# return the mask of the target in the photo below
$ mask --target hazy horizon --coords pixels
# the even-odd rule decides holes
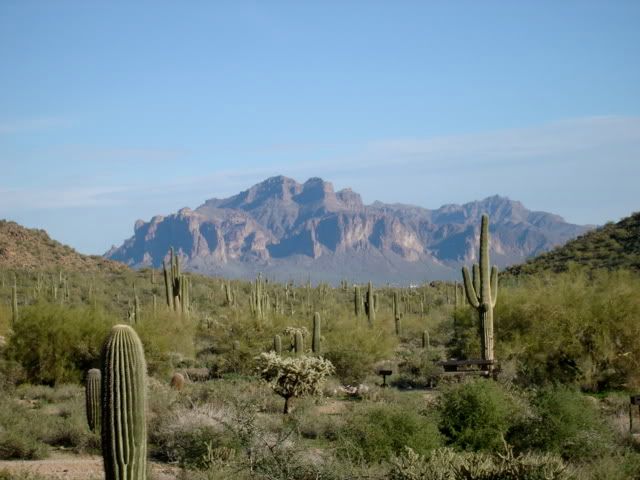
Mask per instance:
[[[313,176],[332,182],[337,190],[348,187],[361,194],[366,204],[377,200],[435,208],[452,203],[460,204],[497,194],[522,202],[528,209],[552,212],[575,224],[604,224],[640,210],[637,182],[640,177],[640,3],[636,2],[437,2],[324,2],[320,4],[240,2],[176,4],[167,2],[105,3],[24,1],[0,3],[0,53],[5,68],[0,80],[0,217],[47,230],[52,237],[85,253],[100,254],[132,235],[134,221],[199,205],[209,198],[230,196],[279,173],[302,182]]]

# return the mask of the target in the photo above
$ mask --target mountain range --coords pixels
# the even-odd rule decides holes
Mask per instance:
[[[380,203],[364,204],[359,194],[349,189],[335,191],[332,184],[319,178],[311,178],[302,184],[281,175],[266,180],[230,198],[208,200],[194,210],[185,208],[166,216],[155,216],[149,221],[137,220],[133,235],[119,247],[111,248],[104,256],[136,268],[146,266],[161,267],[171,246],[178,253],[186,270],[212,275],[236,277],[251,277],[261,272],[276,280],[301,279],[335,282],[341,280],[405,283],[458,278],[460,265],[477,261],[477,235],[482,213],[490,215],[491,248],[492,262],[502,267],[522,262],[576,237],[593,227],[570,224],[558,215],[528,210],[519,202],[498,195],[461,205],[449,204],[433,210],[412,205]]]

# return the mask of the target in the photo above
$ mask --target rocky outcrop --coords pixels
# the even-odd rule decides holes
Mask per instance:
[[[586,231],[588,227],[569,224],[555,214],[528,211],[520,202],[497,196],[462,205],[446,205],[434,210],[409,205],[376,203],[364,206],[359,194],[347,189],[336,192],[330,183],[314,177],[301,184],[290,178],[280,176],[268,179],[230,198],[209,200],[194,210],[185,208],[172,215],[154,217],[148,222],[136,221],[134,235],[121,246],[108,251],[106,256],[135,267],[148,266],[160,267],[171,246],[180,254],[186,267],[200,272],[250,277],[257,271],[285,275],[310,274],[317,279],[353,278],[357,275],[367,275],[380,281],[419,280],[457,276],[457,269],[461,264],[477,261],[477,231],[482,213],[488,213],[491,219],[492,257],[500,267],[516,263],[560,245]]]

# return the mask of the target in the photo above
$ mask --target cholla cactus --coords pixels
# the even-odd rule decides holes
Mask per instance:
[[[100,403],[101,399],[101,373],[99,369],[92,369],[87,372],[85,391],[85,397],[86,413],[88,425],[91,431],[96,432],[100,432],[101,421],[101,407]]]
[[[283,413],[288,415],[290,406],[290,399],[311,395],[320,395],[325,379],[335,371],[331,362],[321,357],[304,356],[298,357],[282,357],[273,352],[263,353],[257,358],[259,373],[262,379],[270,385],[274,392],[285,399]]]

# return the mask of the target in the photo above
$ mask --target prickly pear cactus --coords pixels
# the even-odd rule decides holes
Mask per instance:
[[[102,450],[106,480],[146,480],[146,464],[147,442],[146,419],[146,365],[142,344],[136,332],[129,325],[115,325],[112,330],[103,347],[102,360],[102,402],[101,406],[102,424]]]

